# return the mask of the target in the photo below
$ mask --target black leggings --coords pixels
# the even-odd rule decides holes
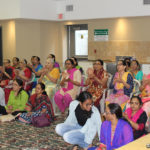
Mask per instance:
[[[0,105],[0,114],[5,115],[9,114],[7,113],[5,107]],[[18,113],[25,113],[27,111],[15,111],[11,113],[13,114],[12,115],[16,116]]]

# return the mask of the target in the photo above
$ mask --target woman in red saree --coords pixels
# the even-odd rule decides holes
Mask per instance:
[[[19,120],[22,122],[27,123],[31,123],[32,119],[32,117],[34,117],[41,116],[44,112],[47,119],[48,118],[50,123],[51,122],[54,120],[54,114],[52,105],[49,98],[48,97],[45,91],[45,85],[42,83],[38,83],[35,90],[35,94],[31,95],[27,104],[25,105],[27,105],[26,109],[28,112],[29,113],[25,113],[21,114]]]
[[[99,107],[100,101],[102,97],[104,89],[107,88],[108,73],[103,69],[103,61],[99,59],[98,61],[97,59],[93,65],[93,73],[89,74],[89,75],[86,81],[86,85],[89,86],[87,90],[89,92],[92,94],[94,103],[95,106]]]

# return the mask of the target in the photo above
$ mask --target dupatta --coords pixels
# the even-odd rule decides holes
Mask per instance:
[[[124,87],[123,83],[118,83],[118,81],[115,85],[115,89],[118,90],[120,90],[124,88]],[[127,81],[127,79],[129,72],[124,72],[123,76],[122,74],[122,78],[126,83]],[[119,78],[119,73],[117,72],[114,77],[114,79],[117,78]]]
[[[114,136],[112,142],[111,141],[111,123],[110,121],[106,121],[102,123],[101,129],[100,142],[106,145],[107,149],[108,150],[112,150],[120,147],[132,141],[133,141],[133,132],[131,126],[128,124],[129,123],[121,119],[119,119],[115,130]]]
[[[74,68],[73,69],[67,70],[68,75],[69,73],[69,77],[72,81],[74,78],[74,72],[78,69]],[[68,87],[64,88],[61,89],[65,92],[70,90],[73,89],[73,85],[74,87],[73,83],[69,81],[67,84],[67,86]]]
[[[46,106],[47,110],[47,112],[46,117],[50,119],[50,120],[54,120],[54,114],[52,105],[50,101],[50,100],[47,95],[42,95],[39,97],[37,97],[37,94],[33,94],[33,96],[32,94],[27,104],[27,106],[30,106],[32,110],[32,112],[35,112],[41,110],[42,106]]]
[[[129,118],[130,119],[134,122],[138,122],[137,121],[140,117],[143,112],[144,112],[142,108],[141,108],[135,113],[133,117],[131,116],[132,114],[132,110],[133,109],[129,108],[124,112],[126,112]]]

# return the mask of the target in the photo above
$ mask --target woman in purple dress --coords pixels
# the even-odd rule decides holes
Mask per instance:
[[[105,116],[107,121],[105,121],[102,123],[100,137],[100,142],[101,142],[99,147],[94,147],[87,149],[90,150],[111,150],[116,149],[133,141],[133,133],[132,128],[128,122],[123,119],[122,118],[122,111],[120,106],[116,103],[110,103],[106,108]]]

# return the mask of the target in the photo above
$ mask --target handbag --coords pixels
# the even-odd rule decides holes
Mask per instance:
[[[41,128],[42,127],[50,126],[50,120],[47,118],[45,113],[44,113],[41,115],[36,117],[32,117],[31,120],[33,126]]]

